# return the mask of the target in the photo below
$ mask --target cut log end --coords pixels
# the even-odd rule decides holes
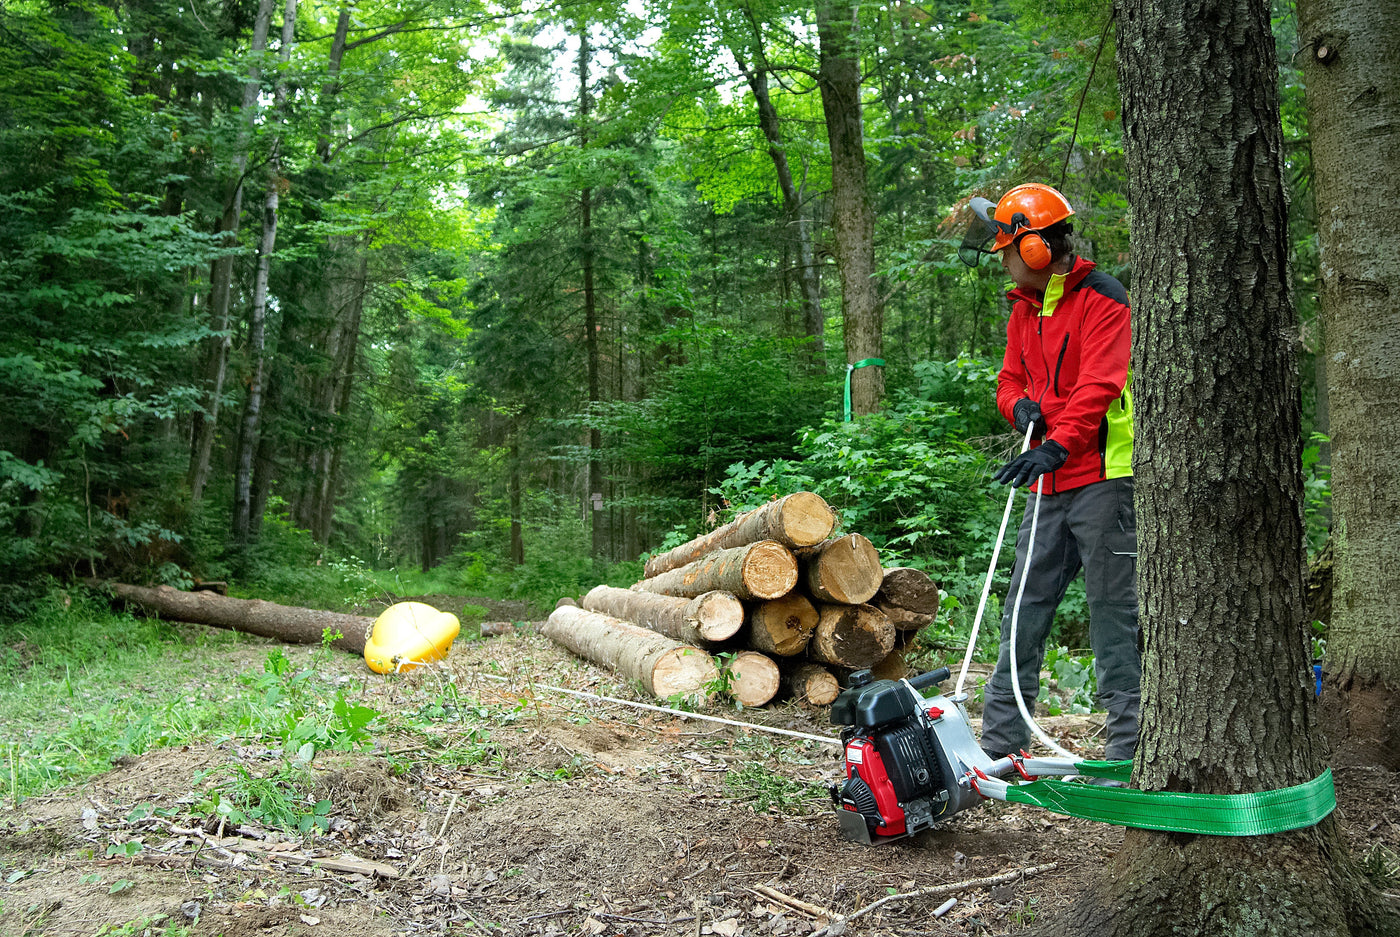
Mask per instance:
[[[805,650],[818,623],[818,613],[810,601],[798,592],[793,592],[778,599],[757,603],[752,606],[749,615],[749,642],[758,650],[786,657],[799,654]]]
[[[743,580],[752,596],[759,599],[776,599],[790,592],[796,584],[798,575],[797,563],[791,552],[777,541],[764,541],[754,545],[750,548],[744,561]]]
[[[819,543],[830,535],[835,525],[836,515],[822,497],[812,492],[798,492],[783,499],[779,524],[783,535],[793,547],[803,547]]]
[[[693,648],[679,647],[668,651],[657,660],[651,674],[652,689],[655,696],[662,699],[678,696],[707,695],[710,688],[717,683],[719,674],[712,657]]]
[[[729,675],[729,693],[736,701],[747,707],[760,706],[770,701],[776,694],[780,685],[780,672],[776,663],[765,655],[754,651],[740,651],[725,665]]]
[[[744,611],[741,601],[731,593],[713,590],[694,599],[693,613],[697,630],[703,639],[716,642],[723,641],[731,637],[741,629],[744,619]]]
[[[825,601],[847,604],[859,604],[869,601],[879,591],[883,577],[878,551],[868,539],[858,534],[849,534],[815,548],[806,559],[806,583],[812,594]]]
[[[788,680],[794,699],[801,704],[816,706],[830,705],[836,698],[840,691],[840,685],[835,675],[825,668],[816,664],[808,663],[800,666],[792,673]]]

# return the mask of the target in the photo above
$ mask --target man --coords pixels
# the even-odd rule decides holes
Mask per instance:
[[[1119,282],[1070,251],[1072,207],[1060,192],[1046,185],[1028,184],[1011,189],[996,205],[981,197],[971,200],[975,218],[958,253],[971,266],[985,253],[998,254],[1014,285],[1004,361],[998,380],[998,410],[1023,434],[1031,427],[1032,447],[997,470],[997,481],[1032,488],[1018,538],[1015,563],[1002,622],[999,660],[985,691],[981,746],[995,759],[1027,747],[1030,733],[1020,716],[1012,689],[1010,636],[1012,612],[1024,578],[1017,620],[1016,666],[1026,706],[1033,711],[1046,639],[1067,586],[1083,567],[1099,698],[1106,711],[1106,759],[1132,758],[1138,731],[1140,668],[1135,577],[1136,539],[1131,470],[1130,319],[1127,293]],[[1030,540],[1036,489],[1041,495],[1034,545]]]

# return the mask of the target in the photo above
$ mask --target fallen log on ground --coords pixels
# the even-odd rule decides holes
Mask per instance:
[[[711,532],[649,559],[644,566],[644,575],[649,578],[689,564],[713,552],[767,540],[774,541],[788,548],[803,547],[821,542],[829,536],[835,524],[835,514],[820,496],[809,492],[799,492],[762,506]]]
[[[330,642],[332,647],[362,655],[368,634],[374,623],[373,618],[299,607],[286,606],[265,601],[232,598],[208,591],[185,592],[166,586],[151,588],[121,583],[85,580],[91,587],[109,590],[119,600],[161,618],[222,628],[279,640],[289,644],[320,645],[326,628],[342,636]]]
[[[849,534],[798,552],[807,589],[814,598],[827,602],[849,604],[861,604],[869,601],[881,589],[882,573],[878,551],[867,538],[859,534]]]
[[[790,673],[785,676],[784,681],[797,701],[808,705],[823,706],[828,705],[835,700],[841,689],[837,677],[824,667],[818,664],[807,662],[798,666]]]
[[[766,540],[739,547],[714,552],[697,561],[643,580],[633,586],[633,590],[676,596],[694,597],[710,591],[724,591],[743,599],[772,599],[787,594],[796,583],[798,576],[797,562],[789,550],[777,541]]]
[[[600,585],[591,590],[582,601],[583,608],[634,623],[684,643],[705,644],[723,641],[733,636],[742,627],[744,620],[744,606],[729,592],[713,591],[691,598],[636,591]]]
[[[740,650],[724,663],[723,669],[728,675],[728,692],[731,697],[746,707],[760,706],[772,700],[780,687],[780,672],[777,664],[764,654],[750,650]]]
[[[667,699],[676,695],[706,695],[719,676],[713,657],[698,647],[684,645],[656,632],[610,616],[569,606],[554,609],[541,629],[541,633],[579,656],[613,670],[630,680],[638,681],[646,691],[658,699]]]
[[[895,629],[887,617],[872,605],[822,604],[818,606],[819,622],[809,646],[809,655],[818,661],[853,669],[869,668],[885,658],[894,647]]]
[[[795,656],[805,650],[818,622],[818,614],[815,607],[806,597],[795,591],[779,598],[750,604],[747,609],[748,643],[757,650],[785,657]]]

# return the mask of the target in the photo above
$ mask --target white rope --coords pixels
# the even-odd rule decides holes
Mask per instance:
[[[1025,724],[1039,740],[1057,754],[1069,760],[1075,757],[1047,735],[1036,722],[1026,706],[1019,680],[1019,666],[1017,658],[1017,630],[1020,606],[1033,554],[1040,505],[1043,493],[1044,473],[1037,479],[1035,500],[1032,511],[1032,520],[1026,556],[1012,610],[1009,640],[1010,667],[1014,694],[1018,709]]]
[[[976,612],[970,637],[952,699],[960,704],[968,698],[963,689],[989,595],[1000,551],[1017,491],[1015,486],[1011,486],[1006,505],[1004,510],[984,585]],[[1028,449],[1034,424],[1028,425],[1020,452],[1024,453]]]
[[[839,738],[804,733],[681,710],[542,684],[532,682],[532,687],[584,699],[606,702],[633,708],[670,714],[683,718],[700,720],[812,741],[837,747],[844,746]],[[474,676],[501,682],[510,682],[509,678],[503,676],[476,672]]]

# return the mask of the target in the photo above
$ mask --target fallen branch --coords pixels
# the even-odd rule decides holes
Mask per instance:
[[[810,937],[825,937],[836,932],[840,925],[870,913],[892,901],[939,896],[967,890],[1004,884],[1057,868],[1057,863],[1052,862],[1043,865],[1033,866],[994,876],[923,888],[910,892],[888,895],[846,916],[839,916],[826,926],[814,932]]]
[[[830,921],[840,917],[836,913],[828,909],[801,900],[766,885],[758,884],[751,886],[751,890],[763,896],[815,917]]]

